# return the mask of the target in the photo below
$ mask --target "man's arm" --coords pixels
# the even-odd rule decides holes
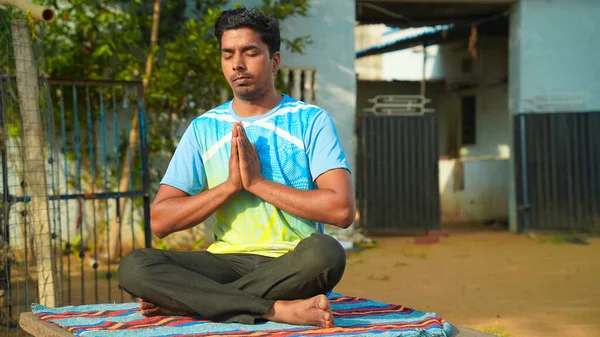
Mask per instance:
[[[239,168],[239,161],[237,145],[238,132],[234,124],[232,131],[232,141],[230,158],[229,163],[229,175],[227,181],[211,189],[203,191],[196,195],[192,196],[185,192],[177,188],[165,184],[161,185],[153,203],[151,209],[151,230],[157,237],[162,238],[172,233],[193,227],[205,220],[235,194],[243,188]]]
[[[278,208],[289,213],[305,219],[321,222],[345,228],[351,225],[355,217],[355,202],[350,173],[344,169],[334,169],[326,172],[317,178],[318,190],[300,190],[265,179],[260,179],[248,187],[248,191],[254,194]]]
[[[180,231],[196,226],[207,218],[226,202],[229,198],[237,192],[232,185],[226,182],[216,187],[202,192],[194,196],[190,196],[185,192],[168,185],[161,185],[151,208],[151,230],[157,237],[162,238],[172,233]]]
[[[249,140],[242,126],[237,125],[239,137],[237,137],[241,176],[243,185],[245,189],[278,208],[289,213],[302,218],[334,225],[343,228],[350,227],[355,217],[355,206],[354,191],[349,171],[345,169],[332,169],[320,175],[316,180],[318,190],[300,190],[265,179],[261,173],[261,165],[256,151],[253,144]]]

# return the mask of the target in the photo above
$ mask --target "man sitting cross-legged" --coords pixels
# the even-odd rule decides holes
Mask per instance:
[[[197,117],[186,130],[170,162],[151,209],[151,230],[160,238],[195,226],[215,213],[214,242],[206,251],[167,251],[155,249],[137,249],[126,255],[120,264],[118,274],[120,287],[140,300],[141,313],[145,315],[198,315],[214,321],[253,324],[259,318],[284,323],[330,327],[335,324],[327,294],[342,278],[346,262],[344,249],[335,239],[323,233],[323,222],[345,228],[352,223],[355,211],[354,193],[346,159],[330,116],[320,108],[276,93],[272,74],[278,71],[280,63],[280,35],[277,21],[256,11],[242,8],[223,12],[215,25],[215,35],[221,47],[222,71],[234,93],[234,99]]]

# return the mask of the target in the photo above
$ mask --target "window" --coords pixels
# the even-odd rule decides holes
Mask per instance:
[[[463,146],[468,145],[474,145],[476,142],[476,96],[462,96],[461,112],[461,122],[462,144]]]

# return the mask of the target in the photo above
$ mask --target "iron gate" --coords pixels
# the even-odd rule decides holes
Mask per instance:
[[[542,113],[520,114],[514,117],[517,194],[519,209],[518,225],[520,231],[542,230],[559,231],[600,232],[600,112],[575,113]]]
[[[360,218],[359,225],[371,234],[414,232],[440,228],[439,157],[437,125],[436,113],[426,113],[421,115],[407,116],[358,116],[357,128],[357,195]]]

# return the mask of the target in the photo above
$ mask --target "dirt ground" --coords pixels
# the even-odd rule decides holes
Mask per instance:
[[[346,274],[335,291],[344,294],[404,305],[415,309],[437,313],[452,324],[474,328],[505,337],[600,336],[600,238],[588,238],[588,245],[557,242],[556,237],[511,234],[505,231],[495,231],[451,230],[450,236],[433,245],[414,245],[412,238],[374,238],[378,243],[378,247],[349,254]]]

